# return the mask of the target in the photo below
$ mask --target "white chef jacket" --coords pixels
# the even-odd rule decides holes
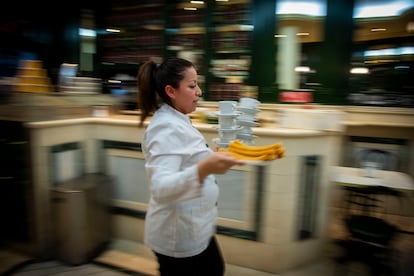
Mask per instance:
[[[210,240],[216,230],[215,225],[217,214],[216,203],[218,199],[219,191],[214,175],[208,175],[201,184],[198,175],[197,163],[205,158],[213,152],[208,148],[204,136],[192,125],[188,116],[176,110],[167,104],[163,104],[154,114],[145,132],[142,143],[142,150],[146,161],[145,167],[150,183],[151,194],[145,221],[144,243],[155,252],[172,257],[187,257],[197,255],[207,248]]]

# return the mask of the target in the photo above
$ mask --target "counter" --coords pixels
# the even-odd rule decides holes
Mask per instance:
[[[329,188],[328,169],[330,165],[337,164],[341,140],[341,132],[280,128],[253,128],[254,134],[258,136],[256,143],[264,145],[280,141],[285,147],[287,156],[264,167],[251,165],[235,167],[227,174],[217,176],[220,187],[218,230],[220,242],[226,262],[255,269],[276,273],[314,261],[323,254],[328,238],[326,232],[328,221],[328,202]],[[121,114],[108,117],[91,117],[34,122],[28,122],[24,125],[30,129],[34,183],[34,249],[39,256],[50,256],[53,252],[53,232],[50,221],[50,188],[59,185],[59,181],[67,179],[83,173],[103,172],[115,177],[116,183],[113,192],[112,204],[114,228],[113,238],[143,242],[143,220],[148,200],[148,193],[143,158],[140,149],[140,142],[144,129],[138,127],[138,116]],[[217,130],[212,124],[194,123],[210,144],[217,135]],[[249,248],[250,255],[242,254],[245,248]],[[76,165],[79,160],[83,160],[80,168]],[[321,144],[325,146],[314,147]]]
[[[226,262],[272,273],[277,273],[312,262],[323,254],[328,240],[329,209],[332,205],[330,195],[332,186],[329,176],[331,167],[342,164],[348,136],[391,137],[402,139],[408,144],[407,154],[413,156],[414,126],[412,119],[414,115],[405,110],[391,114],[381,113],[382,120],[374,119],[380,112],[365,113],[361,110],[346,111],[345,128],[343,132],[281,127],[277,123],[277,108],[288,108],[263,104],[261,108],[263,114],[270,117],[262,127],[253,127],[253,134],[257,136],[256,144],[263,145],[280,142],[285,146],[287,156],[264,167],[250,166],[235,167],[228,174],[218,177],[221,192],[219,203],[218,235]],[[33,207],[30,211],[33,217],[32,239],[27,245],[35,255],[45,258],[53,256],[53,231],[50,219],[50,189],[66,179],[86,173],[104,172],[116,178],[112,201],[113,238],[142,242],[144,217],[148,195],[143,156],[140,150],[140,142],[144,129],[138,127],[138,114],[134,112],[103,117],[79,116],[38,120],[34,119],[25,120],[24,126],[30,131],[31,162],[33,173]],[[194,122],[194,126],[200,130],[209,144],[217,137],[217,129],[211,124]],[[407,174],[412,174],[414,165],[411,160],[406,166]],[[246,247],[251,254],[244,254]],[[209,103],[206,107],[215,107]],[[358,111],[362,116],[355,116]]]

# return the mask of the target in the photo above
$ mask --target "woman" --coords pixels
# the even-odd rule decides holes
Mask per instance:
[[[204,137],[191,123],[188,114],[194,111],[201,96],[202,92],[198,84],[196,69],[192,63],[186,60],[178,58],[169,58],[159,65],[151,61],[147,62],[140,67],[137,77],[139,92],[139,106],[141,110],[140,125],[142,126],[145,119],[153,113],[151,120],[145,132],[142,143],[142,149],[146,162],[145,167],[150,183],[151,194],[145,222],[145,244],[154,251],[158,261],[160,276],[194,276],[198,275],[219,276],[224,275],[224,261],[215,238],[215,224],[217,216],[217,203],[219,191],[213,174],[225,174],[233,165],[243,165],[244,163],[223,152],[214,152],[208,148]]]

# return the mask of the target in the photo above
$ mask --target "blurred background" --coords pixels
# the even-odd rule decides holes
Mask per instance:
[[[325,104],[340,104],[413,107],[413,100],[414,10],[413,0],[270,0],[257,1],[247,0],[209,1],[113,1],[77,1],[68,5],[40,1],[24,3],[9,1],[3,4],[0,13],[0,34],[2,38],[0,49],[0,78],[16,77],[20,59],[36,59],[41,60],[54,91],[59,91],[59,77],[62,63],[77,64],[76,76],[99,78],[102,83],[101,93],[114,94],[125,98],[125,109],[136,109],[135,95],[125,96],[136,93],[135,75],[140,64],[151,58],[159,62],[166,57],[178,55],[189,59],[196,63],[202,81],[205,101],[236,99],[254,89],[256,97],[263,102],[275,103],[284,102],[313,102]]]
[[[0,155],[1,216],[6,225],[0,228],[0,243],[16,242],[21,248],[55,257],[56,244],[67,246],[72,244],[95,245],[114,237],[100,224],[116,228],[117,237],[140,242],[148,192],[139,140],[141,130],[136,127],[137,111],[137,91],[136,75],[140,65],[149,60],[159,63],[167,57],[178,56],[189,59],[196,65],[203,94],[198,115],[204,119],[200,122],[217,124],[217,118],[204,118],[223,100],[238,100],[242,97],[257,98],[261,104],[257,122],[258,143],[270,143],[277,139],[298,142],[288,150],[288,176],[278,183],[286,184],[285,191],[246,189],[239,183],[250,178],[251,171],[238,171],[230,173],[223,179],[221,212],[220,229],[223,239],[234,236],[243,239],[230,239],[225,249],[237,253],[226,256],[244,264],[250,263],[240,249],[251,238],[257,246],[260,229],[264,229],[271,239],[289,239],[279,233],[279,217],[293,224],[294,215],[286,211],[271,219],[272,226],[260,224],[260,202],[269,200],[271,208],[291,206],[291,201],[317,203],[333,209],[330,235],[337,236],[344,234],[341,221],[342,195],[326,195],[334,204],[324,204],[318,190],[300,197],[291,197],[298,181],[305,187],[323,188],[323,180],[311,177],[317,165],[328,170],[332,164],[358,168],[357,157],[367,149],[380,149],[392,156],[392,170],[413,176],[414,168],[413,156],[414,58],[414,0],[223,0],[191,1],[141,0],[85,0],[68,3],[39,1],[9,1],[2,3],[0,11]],[[63,182],[91,171],[117,175],[117,179],[100,179],[101,175],[89,175],[92,184],[83,188],[84,200],[102,203],[95,209],[88,205],[87,212],[74,200],[73,218],[66,213],[72,195],[55,189]],[[406,233],[399,241],[404,253],[412,252],[414,220],[412,196],[402,213],[395,216]],[[319,137],[329,137],[329,143],[319,140],[302,141],[287,133],[303,131]],[[295,252],[296,246],[280,247],[296,257],[316,255],[314,250]],[[294,107],[299,107],[298,128],[284,117],[285,111],[298,112]],[[63,120],[52,126],[40,121],[81,117],[74,125]],[[208,142],[217,136],[216,128],[207,127],[202,130]],[[333,118],[339,129],[320,129],[320,123]],[[105,202],[98,195],[111,199],[111,221],[107,218]],[[67,238],[72,233],[83,235],[87,242],[74,242]],[[70,227],[80,226],[81,216],[90,231],[72,231]],[[308,240],[324,237],[322,228],[313,231]],[[304,222],[319,219],[304,212],[301,216]],[[262,254],[251,254],[250,258],[262,264]],[[327,113],[331,108],[346,111],[335,118],[335,113]],[[106,183],[117,190],[99,190]],[[82,120],[91,116],[95,118],[85,126]],[[281,252],[280,263],[290,256]],[[412,264],[412,254],[406,254],[408,264]],[[68,190],[80,184],[69,182]],[[58,231],[53,230],[53,223],[59,224]],[[83,254],[73,254],[74,261]],[[241,219],[247,210],[248,220]],[[327,178],[327,172],[317,176]],[[265,265],[275,264],[273,259]]]

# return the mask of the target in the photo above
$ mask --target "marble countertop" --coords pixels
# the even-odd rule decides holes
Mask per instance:
[[[30,128],[42,128],[78,124],[86,124],[90,123],[94,124],[113,125],[121,125],[138,127],[139,121],[138,115],[133,115],[117,114],[104,117],[92,117],[74,118],[54,120],[33,122],[27,122],[25,125]],[[275,126],[271,127],[252,127],[254,134],[264,135],[293,136],[301,137],[306,136],[318,136],[332,134],[331,131],[326,131],[302,129],[284,128]],[[193,122],[194,126],[201,131],[210,132],[217,132],[217,125],[198,122]],[[149,120],[144,123],[144,126],[148,124]]]
[[[410,191],[414,191],[414,182],[410,175],[400,172],[395,171],[375,170],[372,176],[367,176],[366,169],[359,168],[338,166],[333,166],[332,171],[331,180],[336,183],[343,186],[376,186],[380,185],[399,190]]]

